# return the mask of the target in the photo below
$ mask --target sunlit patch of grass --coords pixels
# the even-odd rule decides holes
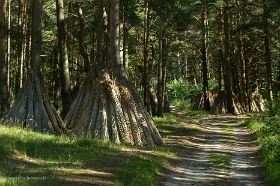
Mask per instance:
[[[199,110],[193,111],[188,109],[184,109],[185,114],[189,116],[204,117],[205,117],[209,116],[209,112],[201,110]]]
[[[255,120],[257,119],[249,118],[251,119],[246,119],[239,122],[240,125],[248,127],[255,133],[259,133],[261,128],[266,124],[260,120]]]
[[[194,110],[196,111],[190,110],[191,105],[189,101],[187,100],[173,100],[171,104],[178,107],[182,109],[187,116],[205,117],[209,116],[209,112],[201,110]]]
[[[221,127],[224,132],[228,133],[232,133],[233,131],[233,127],[228,125],[224,125]]]
[[[157,126],[163,125],[178,124],[183,120],[179,117],[171,113],[164,113],[164,117],[154,117],[153,119],[155,122]]]
[[[182,119],[182,118],[171,113],[166,113],[165,112],[164,117],[160,118],[161,117],[154,117],[153,119],[157,127],[160,131],[161,136],[164,138],[169,137],[167,136],[173,135],[173,132],[176,127],[181,123]]]
[[[214,169],[226,172],[229,172],[230,170],[230,162],[232,159],[232,157],[231,156],[223,155],[211,154],[209,159],[209,163],[214,166]]]
[[[171,104],[180,108],[184,110],[185,109],[189,109],[191,105],[190,102],[191,101],[185,100],[173,100],[171,103]]]

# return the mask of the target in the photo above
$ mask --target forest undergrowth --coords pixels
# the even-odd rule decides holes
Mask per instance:
[[[261,146],[261,165],[265,167],[266,177],[267,181],[272,185],[279,185],[280,181],[280,117],[278,116],[273,116],[273,117],[266,113],[262,113],[260,114],[252,114],[250,119],[245,120],[240,124],[247,126],[253,131],[257,138]]]

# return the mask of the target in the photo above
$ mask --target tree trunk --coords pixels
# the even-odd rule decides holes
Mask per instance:
[[[9,124],[29,128],[35,131],[41,132],[54,133],[60,133],[66,130],[61,119],[59,115],[52,105],[49,99],[44,86],[43,79],[40,74],[41,52],[41,42],[42,44],[41,30],[42,6],[42,0],[32,1],[32,8],[33,12],[32,17],[32,26],[31,61],[31,67],[27,76],[27,80],[23,87],[20,91],[18,96],[8,114],[4,119],[5,122]]]
[[[157,92],[158,96],[158,101],[157,116],[159,117],[163,117],[164,107],[164,100],[165,82],[165,65],[166,55],[167,53],[165,32],[161,25],[159,36],[159,49],[160,47],[158,66],[158,88]]]
[[[0,117],[2,117],[7,111],[9,107],[8,100],[9,96],[8,92],[7,79],[8,79],[7,74],[7,67],[8,69],[6,58],[6,29],[5,24],[6,4],[6,0],[0,0]]]
[[[162,73],[163,77],[162,78],[163,82],[162,87],[163,85],[163,111],[170,112],[170,109],[169,102],[166,90],[166,74],[167,68],[166,68],[168,53],[167,44],[166,33],[164,29],[163,31],[163,33],[162,37],[163,35],[162,48],[163,46],[162,52],[163,56],[162,60],[164,61],[162,61],[163,75]]]
[[[58,39],[59,57],[60,70],[61,82],[62,86],[61,89],[62,109],[62,117],[64,118],[69,110],[71,102],[70,92],[71,90],[71,86],[69,68],[68,56],[67,52],[66,39],[65,24],[64,13],[64,9],[63,0],[56,0],[57,16]]]
[[[243,51],[244,45],[242,45],[242,36],[243,38],[245,34],[244,32],[246,31],[239,31],[239,36],[237,39],[237,50],[239,63],[240,73],[240,81],[241,91],[242,91],[239,96],[240,98],[240,102],[244,105],[244,109],[247,111],[249,111],[249,106],[247,101],[246,84],[245,79],[246,81],[245,66],[245,55]],[[244,23],[240,12],[238,12],[237,15],[237,26],[239,27]],[[240,1],[238,0],[236,2],[237,6],[240,6]]]
[[[38,0],[33,2],[32,3],[33,7],[32,24],[32,31],[31,50],[31,66],[32,70],[36,73],[37,76],[39,76],[40,72],[41,54],[41,50],[42,34],[42,27],[41,23],[42,15],[42,0]]]
[[[7,54],[6,58],[7,64],[7,82],[8,92],[10,95],[11,85],[10,87],[11,83],[10,81],[11,77],[10,67],[11,51],[11,39],[10,35],[11,25],[11,0],[7,0],[7,11],[8,9],[7,18],[7,31],[8,29],[7,38]]]
[[[74,101],[65,119],[67,128],[73,133],[77,135],[100,139],[107,141],[112,141],[116,143],[127,143],[135,145],[155,144],[160,145],[163,143],[161,138],[151,118],[142,105],[141,100],[136,90],[133,86],[120,61],[119,56],[119,0],[111,0],[110,5],[110,66],[95,73],[89,73],[87,78]]]
[[[149,87],[150,82],[150,78],[148,56],[149,37],[150,33],[150,5],[149,0],[146,0],[145,3],[145,14],[144,33],[144,46],[143,50],[144,62],[143,79],[144,85],[144,104],[149,114],[150,113],[151,113],[150,93],[149,88],[150,90],[150,85]]]
[[[278,71],[276,79],[276,89],[278,93],[280,90],[280,46],[278,49],[278,60],[277,65]],[[278,38],[280,38],[280,30],[278,30]],[[280,11],[278,15],[280,18]]]
[[[25,4],[20,1],[22,0],[18,0],[19,7],[18,8],[18,15],[17,19],[18,23],[18,33],[19,33],[16,41],[17,45],[16,54],[17,52],[17,69],[15,87],[15,93],[17,96],[17,92],[18,94],[20,88],[22,88],[23,80],[23,51],[25,43],[24,36],[24,20],[22,15],[25,10],[24,5]]]
[[[119,20],[120,22],[119,15],[119,8],[120,8],[119,4],[119,0],[112,0],[110,3],[110,58],[111,68],[114,69],[118,69],[123,65],[120,60],[120,44],[119,39],[120,35]]]
[[[251,102],[250,95],[249,80],[249,62],[247,48],[247,41],[244,37],[243,44],[244,42],[244,61],[245,65],[244,63],[245,71],[245,84],[246,98],[248,106],[248,110],[250,113],[251,109]]]
[[[230,48],[229,37],[229,32],[228,13],[228,7],[225,7],[224,10],[224,77],[225,87],[227,102],[227,112],[230,113],[234,113],[233,98],[231,82],[231,78],[230,80],[231,75],[230,72],[231,72],[230,68],[229,53]]]
[[[217,69],[218,77],[219,89],[222,90],[224,89],[224,81],[223,77],[224,69],[223,60],[224,62],[224,56],[222,48],[223,44],[223,40],[221,36],[220,38],[220,42],[219,40],[220,47],[218,51],[218,60],[219,58],[218,64],[219,62],[218,67],[218,71]],[[217,9],[217,19],[216,17],[219,26],[218,27],[218,35],[222,35],[222,11],[221,9]]]
[[[267,88],[269,107],[269,109],[272,113],[273,109],[273,105],[272,102],[273,98],[272,87],[272,74],[271,57],[270,43],[269,34],[269,29],[268,16],[269,16],[267,4],[267,0],[263,0],[264,18],[264,38],[265,56],[266,65],[267,79]]]
[[[97,29],[98,27],[97,34],[97,44],[96,59],[95,63],[99,65],[94,66],[96,67],[94,68],[98,70],[97,71],[101,68],[104,68],[105,64],[104,62],[103,64],[103,49],[102,44],[104,28],[104,16],[103,18],[104,10],[103,12],[104,6],[104,1],[102,0],[100,0],[98,6],[98,12]],[[101,65],[103,66],[100,66]]]
[[[203,71],[202,69],[203,75],[203,87],[204,109],[207,111],[211,110],[210,109],[210,103],[208,95],[208,76],[207,59],[207,31],[206,33],[207,25],[207,19],[206,14],[207,16],[206,7],[206,3],[204,3],[203,6],[203,10],[201,15],[202,25],[203,23],[202,34],[202,44],[201,53],[202,65]]]
[[[79,39],[78,37],[79,43],[79,51],[82,57],[83,57],[84,63],[84,69],[86,73],[90,71],[91,67],[90,68],[89,54],[86,52],[84,44],[84,28],[85,24],[84,21],[82,8],[80,2],[77,2],[77,6],[79,22],[80,31],[79,32]]]

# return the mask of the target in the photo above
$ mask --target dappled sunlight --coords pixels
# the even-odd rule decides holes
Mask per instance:
[[[162,184],[170,186],[175,185],[199,185],[203,186],[216,185],[265,185],[261,167],[259,166],[258,159],[259,158],[258,153],[259,147],[256,140],[252,136],[248,129],[237,124],[239,120],[246,118],[246,116],[237,116],[224,114],[220,116],[218,115],[212,116],[208,118],[201,118],[185,116],[178,108],[174,109],[173,107],[172,112],[185,119],[180,126],[181,129],[189,130],[189,132],[185,132],[185,135],[176,135],[176,133],[166,141],[170,145],[179,145],[179,151],[173,164],[168,170],[170,174]]]

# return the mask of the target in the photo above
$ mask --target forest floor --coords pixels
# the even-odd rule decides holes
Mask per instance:
[[[162,185],[173,186],[181,185],[210,186],[222,186],[226,185],[239,186],[260,186],[267,185],[263,173],[263,169],[259,164],[259,152],[260,148],[254,136],[249,129],[238,124],[238,121],[244,119],[246,116],[222,115],[218,115],[202,118],[187,116],[179,109],[175,107],[172,107],[172,112],[182,118],[181,126],[177,127],[176,131],[172,131],[172,136],[165,138],[165,144],[167,145],[174,146],[178,151],[176,158],[171,161],[171,165],[160,173],[160,174],[156,181],[155,185],[162,186]]]

